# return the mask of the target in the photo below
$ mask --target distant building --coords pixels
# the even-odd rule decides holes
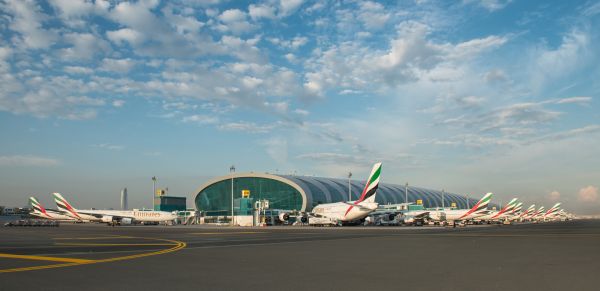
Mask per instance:
[[[244,205],[250,203],[251,206],[256,201],[265,199],[270,201],[270,209],[308,211],[318,204],[344,201],[348,201],[349,182],[347,179],[254,173],[236,173],[215,178],[205,183],[194,192],[195,197],[194,202],[196,209],[203,212],[207,216],[224,216],[231,215],[231,197],[233,191],[234,201],[234,213],[245,215]],[[473,206],[480,198],[478,194],[473,194],[470,198],[462,195],[419,187],[384,183],[380,183],[377,193],[376,200],[380,205],[395,204],[406,202],[422,202],[423,207],[429,208],[446,206],[461,209],[467,209]],[[350,180],[351,200],[358,200],[364,187],[364,181]],[[498,205],[490,204],[490,208]],[[246,191],[247,196],[243,197]]]
[[[126,210],[128,209],[128,205],[127,188],[124,188],[121,192],[121,208],[122,210]]]
[[[155,199],[156,201],[154,210],[161,211],[166,211],[170,212],[175,211],[186,211],[186,197],[182,197],[170,196],[162,195],[164,196],[157,196]]]

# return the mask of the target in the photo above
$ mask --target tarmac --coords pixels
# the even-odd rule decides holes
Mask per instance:
[[[600,282],[600,220],[577,220],[573,221],[532,224],[470,226],[460,228],[426,227],[340,227],[324,228],[302,227],[274,227],[252,228],[192,226],[132,226],[112,227],[96,224],[62,224],[59,228],[41,227],[0,228],[0,290],[192,290],[310,290],[518,290],[599,290]]]

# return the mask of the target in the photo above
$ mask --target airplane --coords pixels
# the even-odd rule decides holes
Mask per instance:
[[[441,222],[445,221],[454,226],[457,222],[462,222],[483,216],[487,213],[487,206],[489,203],[493,194],[494,193],[487,193],[470,209],[463,209],[441,210],[433,210],[429,212],[429,217],[434,221]]]
[[[532,204],[527,210],[519,215],[519,218],[521,221],[525,219],[535,211],[535,204]]]
[[[512,210],[516,205],[516,198],[513,198],[509,203],[504,206],[501,210],[497,211],[492,210],[476,219],[480,222],[487,222],[488,224],[495,221],[499,221],[502,218],[509,214],[508,212]]]
[[[29,200],[33,210],[30,214],[34,216],[50,220],[63,221],[83,221],[81,220],[75,219],[70,216],[65,215],[59,211],[51,209],[45,209],[43,205],[39,201],[36,197],[30,197]]]
[[[559,211],[561,203],[556,203],[554,206],[547,211],[546,212],[543,217],[544,221],[547,217],[553,216]]]
[[[378,208],[378,204],[375,200],[377,190],[379,185],[382,163],[379,162],[374,165],[360,197],[358,200],[354,201],[341,202],[321,204],[315,206],[310,214],[309,220],[309,224],[318,225],[340,225],[344,223],[356,221],[363,219]]]
[[[513,199],[509,201],[509,203],[504,206],[506,207],[503,208],[490,218],[493,219],[491,220],[500,219],[509,215],[511,210],[514,209],[517,203],[517,198],[513,198]]]
[[[529,219],[536,222],[540,220],[541,216],[542,216],[545,209],[544,205],[543,207],[542,205],[535,213],[531,215]]]
[[[510,214],[507,215],[505,219],[506,222],[512,223],[512,221],[518,220],[520,217],[521,212],[522,208],[523,202],[518,202],[512,210],[510,210]]]
[[[176,214],[169,212],[162,211],[114,210],[78,210],[71,206],[67,200],[59,193],[53,193],[58,209],[62,212],[74,218],[106,223],[114,225],[117,224],[132,224],[138,222],[156,222],[171,221],[177,218]]]

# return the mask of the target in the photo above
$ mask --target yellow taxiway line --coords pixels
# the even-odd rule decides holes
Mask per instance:
[[[220,235],[237,234],[252,234],[269,233],[267,232],[257,232],[247,231],[245,232],[205,232],[189,233],[187,234],[202,235]]]
[[[81,263],[81,264],[94,262],[94,260],[82,259],[73,258],[55,257],[44,256],[26,255],[16,255],[12,254],[0,253],[0,258],[22,259],[26,260],[30,260],[53,261],[58,262],[77,263]]]
[[[188,245],[184,242],[172,240],[154,238],[132,237],[127,238],[134,238],[166,242],[161,244],[112,244],[115,245],[127,245],[125,246],[134,245],[151,245],[174,246],[167,249],[139,254],[95,260],[91,260],[74,258],[64,258],[41,256],[19,255],[8,254],[0,253],[0,258],[26,259],[62,262],[66,263],[16,268],[6,269],[0,269],[0,273],[6,273],[27,271],[74,266],[88,264],[103,263],[140,258],[145,257],[169,253],[185,248]],[[86,246],[104,246],[107,244],[90,244]],[[106,239],[110,237],[104,237],[100,239]],[[75,239],[86,239],[84,238],[72,238]],[[120,237],[111,237],[115,239]]]
[[[55,243],[55,245],[66,246],[96,246],[100,247],[117,246],[174,246],[178,244],[170,243],[130,243],[132,244],[124,243],[88,243]]]

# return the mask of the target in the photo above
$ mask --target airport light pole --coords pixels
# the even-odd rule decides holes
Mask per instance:
[[[232,176],[231,181],[231,220],[230,222],[231,226],[234,226],[234,186],[234,182],[233,184],[234,179],[233,176],[235,172],[235,167],[233,164],[230,168],[230,172]]]
[[[152,210],[155,210],[155,203],[156,187],[156,183],[157,179],[156,176],[154,176],[152,177],[153,185],[153,190],[152,195],[153,199],[152,204],[153,205]]]
[[[351,201],[351,180],[350,180],[352,176],[352,173],[350,172],[348,172],[348,196],[349,194],[348,199],[348,201]]]
[[[445,206],[445,202],[444,200],[445,196],[444,198],[445,194],[445,190],[443,188],[442,191],[442,207],[444,210]]]
[[[408,182],[406,182],[405,185],[405,203],[408,203]]]

